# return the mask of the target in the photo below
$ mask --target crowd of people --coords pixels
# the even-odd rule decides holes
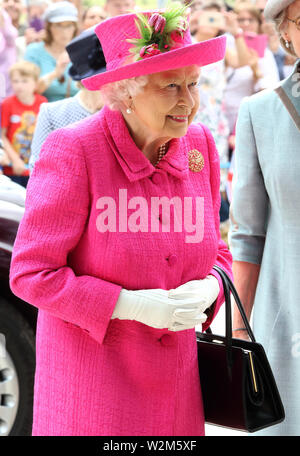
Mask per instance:
[[[3,175],[26,188],[30,174],[29,164],[32,142],[40,106],[44,102],[51,102],[73,97],[81,89],[69,74],[71,63],[66,48],[67,44],[77,35],[108,17],[114,15],[122,14],[134,7],[134,2],[130,0],[126,1],[108,0],[104,7],[94,6],[85,9],[81,2],[51,2],[42,0],[32,1],[25,7],[22,0],[6,0],[1,3],[0,16],[0,50],[1,98],[0,102],[1,116],[1,137],[2,141],[0,171]]]
[[[31,147],[40,105],[44,102],[52,102],[72,97],[80,91],[78,84],[69,74],[70,58],[66,50],[67,44],[77,35],[108,18],[139,9],[133,0],[106,0],[104,6],[96,5],[86,8],[81,1],[65,2],[50,2],[46,0],[31,0],[26,8],[21,0],[3,0],[0,12],[0,40],[2,44],[0,63],[0,70],[2,75],[1,124],[2,140],[4,148],[1,159],[2,173],[14,181],[26,187],[32,166],[30,164]],[[266,88],[274,86],[291,72],[295,59],[283,50],[273,25],[263,19],[264,1],[248,2],[237,0],[235,5],[230,6],[223,0],[203,0],[191,3],[191,32],[194,42],[200,42],[225,34],[227,38],[227,48],[224,60],[203,68],[199,85],[201,103],[194,121],[203,123],[209,127],[212,132],[220,156],[221,166],[221,186],[222,202],[220,215],[226,234],[231,194],[232,170],[234,162],[235,126],[239,107],[243,98]],[[22,62],[32,62],[31,66]]]
[[[139,405],[132,416],[132,405],[137,403],[137,391],[115,371],[119,354],[113,349],[117,334],[124,334],[125,358],[143,397],[148,398],[148,432],[187,432],[204,433],[202,412],[191,417],[184,402],[190,405],[201,397],[195,369],[194,332],[183,333],[201,323],[208,328],[224,298],[220,277],[212,269],[212,264],[220,264],[230,275],[232,258],[235,281],[249,318],[256,298],[255,325],[269,352],[289,414],[282,430],[296,436],[299,398],[297,388],[286,384],[286,378],[298,378],[299,370],[295,360],[288,356],[289,344],[282,344],[287,334],[299,334],[291,310],[284,312],[285,293],[294,304],[300,292],[296,275],[299,262],[297,212],[297,167],[299,107],[292,95],[291,79],[299,70],[297,63],[300,53],[298,33],[300,29],[299,0],[260,0],[252,1],[198,0],[167,11],[166,17],[158,13],[143,17],[125,13],[139,10],[133,0],[106,0],[104,6],[85,7],[79,2],[28,3],[25,26],[21,19],[22,5],[19,0],[3,1],[0,17],[1,68],[6,91],[1,101],[2,174],[25,188],[32,175],[27,209],[18,234],[12,263],[11,284],[13,292],[40,309],[40,352],[45,361],[38,366],[35,433],[96,432],[97,420],[102,432],[142,432],[144,406]],[[171,237],[137,236],[138,229],[123,237],[115,231],[97,238],[94,206],[101,209],[99,201],[89,210],[89,198],[99,194],[113,195],[123,184],[133,194],[148,198],[157,185],[167,193],[205,195],[205,228],[202,241],[191,246],[173,233]],[[61,410],[49,411],[44,405],[71,383],[71,394],[80,402],[82,384],[74,383],[72,375],[58,387],[50,382],[42,392],[54,359],[59,359],[62,372],[68,372],[67,360],[49,336],[52,330],[63,340],[74,371],[83,371],[72,341],[90,351],[89,380],[82,379],[90,394],[91,404],[97,403],[97,419],[80,430],[71,413],[64,422]],[[179,413],[170,420],[159,405],[151,415],[153,401],[146,390],[145,370],[154,353],[158,376],[173,373],[169,364],[173,359],[177,378],[171,393],[163,390],[157,378],[151,377],[159,401]],[[170,358],[143,342],[145,330],[148,336],[169,347],[179,348]],[[245,329],[239,317],[235,315],[234,336],[243,338]],[[220,238],[219,228],[227,233],[230,218],[231,222],[229,245]],[[102,395],[103,390],[114,402],[114,416]],[[142,21],[138,29],[142,37],[132,37],[137,18]],[[86,417],[87,410],[78,405],[78,416]],[[97,229],[103,233],[107,231],[98,217]],[[192,380],[186,386],[183,372],[189,372]],[[280,153],[288,140],[289,157]],[[87,341],[83,332],[76,333],[78,326],[91,335]],[[71,123],[70,127],[50,135],[52,131]],[[97,377],[98,388],[87,383]],[[279,120],[289,133],[277,127]],[[134,63],[128,58],[129,52],[135,55]],[[206,297],[199,308],[201,292]],[[181,149],[188,150],[188,162]],[[120,421],[117,415],[121,409],[124,413]],[[103,307],[97,306],[100,293]],[[124,399],[124,391],[128,392],[128,404]],[[274,245],[279,249],[274,259]],[[185,185],[184,172],[189,176]],[[266,108],[269,122],[265,122]]]

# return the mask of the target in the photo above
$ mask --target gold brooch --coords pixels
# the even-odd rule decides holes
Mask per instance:
[[[199,172],[203,169],[204,165],[204,160],[203,156],[198,150],[194,149],[192,150],[190,150],[188,154],[189,164],[189,169],[194,172]]]

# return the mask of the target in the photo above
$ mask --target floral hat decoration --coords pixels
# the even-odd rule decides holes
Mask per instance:
[[[105,84],[116,81],[154,73],[176,69],[192,65],[204,66],[215,62],[224,58],[226,45],[226,37],[222,36],[198,43],[193,43],[189,29],[189,21],[187,13],[187,7],[179,3],[173,3],[164,10],[129,14],[113,17],[102,22],[95,28],[95,32],[101,44],[105,58],[107,71],[82,80],[82,82],[88,90],[97,90]]]

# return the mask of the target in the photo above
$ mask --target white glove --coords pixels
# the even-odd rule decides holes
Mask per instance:
[[[184,299],[196,300],[198,305],[199,313],[204,313],[206,309],[210,307],[215,301],[220,293],[220,289],[218,280],[212,275],[208,275],[205,279],[199,280],[193,280],[186,283],[174,289],[169,290],[168,294],[170,298],[179,300]],[[175,311],[178,313],[180,314],[180,311]]]
[[[183,292],[181,297],[169,297],[167,290],[158,289],[138,290],[130,290],[122,289],[111,318],[114,318],[138,321],[152,327],[161,329],[166,328],[172,331],[184,330],[193,328],[197,325],[203,323],[207,317],[203,312],[199,310],[199,296],[193,295],[186,297]]]

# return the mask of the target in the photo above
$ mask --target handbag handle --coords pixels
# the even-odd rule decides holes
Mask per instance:
[[[225,336],[227,352],[227,359],[230,372],[231,370],[233,360],[232,355],[232,326],[231,303],[231,294],[233,295],[235,302],[242,317],[245,327],[252,342],[256,342],[254,335],[252,331],[245,312],[242,304],[238,294],[230,278],[225,271],[216,265],[212,268],[217,271],[221,278],[223,286],[225,299],[225,319],[226,329]],[[208,327],[208,333],[211,333],[211,329]]]

